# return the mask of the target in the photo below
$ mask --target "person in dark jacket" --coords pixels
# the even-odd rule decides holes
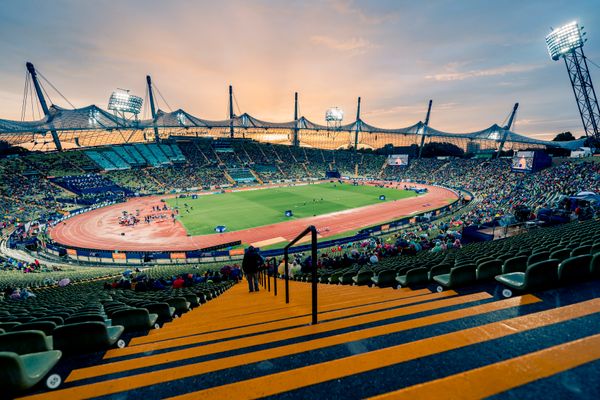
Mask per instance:
[[[248,282],[250,292],[259,291],[258,284],[258,272],[260,267],[262,263],[262,258],[257,250],[252,246],[250,246],[246,249],[242,263],[242,268]]]

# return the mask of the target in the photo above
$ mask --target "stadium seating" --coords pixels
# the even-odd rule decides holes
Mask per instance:
[[[515,272],[507,274],[503,274],[496,277],[496,280],[511,289],[516,290],[521,292],[526,291],[531,291],[534,289],[541,289],[550,287],[558,282],[558,269],[559,261],[551,259],[537,262],[527,266],[526,272]],[[505,292],[505,296],[509,297],[511,292],[509,291]]]
[[[433,277],[434,281],[440,284],[437,289],[439,293],[445,288],[455,288],[473,284],[475,283],[477,278],[476,273],[476,264],[464,264],[452,268],[448,274],[438,275]]]
[[[24,331],[9,332],[0,334],[0,351],[5,352],[13,352],[22,355],[43,352],[53,350],[53,337],[47,336],[42,330],[22,330]]]
[[[381,288],[394,286],[396,283],[396,271],[392,270],[384,270],[371,277],[373,284]]]
[[[60,351],[56,350],[45,351],[21,355],[13,352],[0,351],[0,380],[2,384],[3,393],[9,395],[31,388],[43,379],[59,361],[62,355]],[[58,375],[50,376],[47,384],[51,388],[57,387],[60,383],[60,378]]]
[[[591,265],[592,255],[588,254],[576,255],[561,261],[558,267],[558,278],[561,283],[567,284],[588,279],[591,273]]]
[[[116,311],[110,315],[113,324],[123,326],[125,332],[134,332],[147,331],[157,326],[158,314],[150,314],[146,308],[128,308],[126,309],[121,309]]]
[[[90,353],[105,350],[120,342],[118,347],[124,347],[125,343],[119,341],[124,330],[124,326],[106,326],[103,322],[93,321],[88,321],[62,325],[56,328],[53,333],[53,340],[54,348],[60,350],[66,354],[73,354]]]

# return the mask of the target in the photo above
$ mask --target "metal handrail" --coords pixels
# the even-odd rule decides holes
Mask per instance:
[[[311,234],[311,281],[312,303],[312,325],[318,324],[317,315],[318,296],[317,293],[318,289],[317,280],[317,263],[318,259],[317,254],[317,230],[314,225],[310,225],[289,243],[285,246],[284,251],[285,275],[286,304],[289,304],[289,261],[288,252],[290,247],[292,246],[309,233]]]

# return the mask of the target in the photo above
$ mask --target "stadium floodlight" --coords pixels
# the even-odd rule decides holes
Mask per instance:
[[[583,48],[584,44],[587,40],[584,37],[583,27],[580,27],[577,22],[572,22],[552,31],[546,38],[547,47],[551,58],[556,61],[562,58],[564,61],[569,75],[570,81],[576,100],[586,136],[600,140],[600,107],[598,103]]]
[[[140,113],[142,106],[143,100],[140,96],[131,95],[128,90],[118,89],[112,93],[109,99],[108,108],[109,110],[121,113],[130,113],[136,115]]]
[[[560,57],[573,50],[582,47],[584,42],[583,38],[582,31],[577,22],[572,22],[554,30],[550,34],[546,36],[546,42],[550,56],[553,60],[557,61]]]
[[[327,109],[326,113],[325,118],[327,122],[340,122],[343,120],[344,112],[341,108],[337,107],[334,107]]]

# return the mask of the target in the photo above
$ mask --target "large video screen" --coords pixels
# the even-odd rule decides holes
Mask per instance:
[[[512,169],[516,171],[533,171],[534,156],[534,152],[530,151],[518,151],[512,160]]]
[[[409,158],[407,154],[401,154],[397,155],[389,155],[387,159],[387,164],[389,165],[404,166],[408,166],[409,162]]]

